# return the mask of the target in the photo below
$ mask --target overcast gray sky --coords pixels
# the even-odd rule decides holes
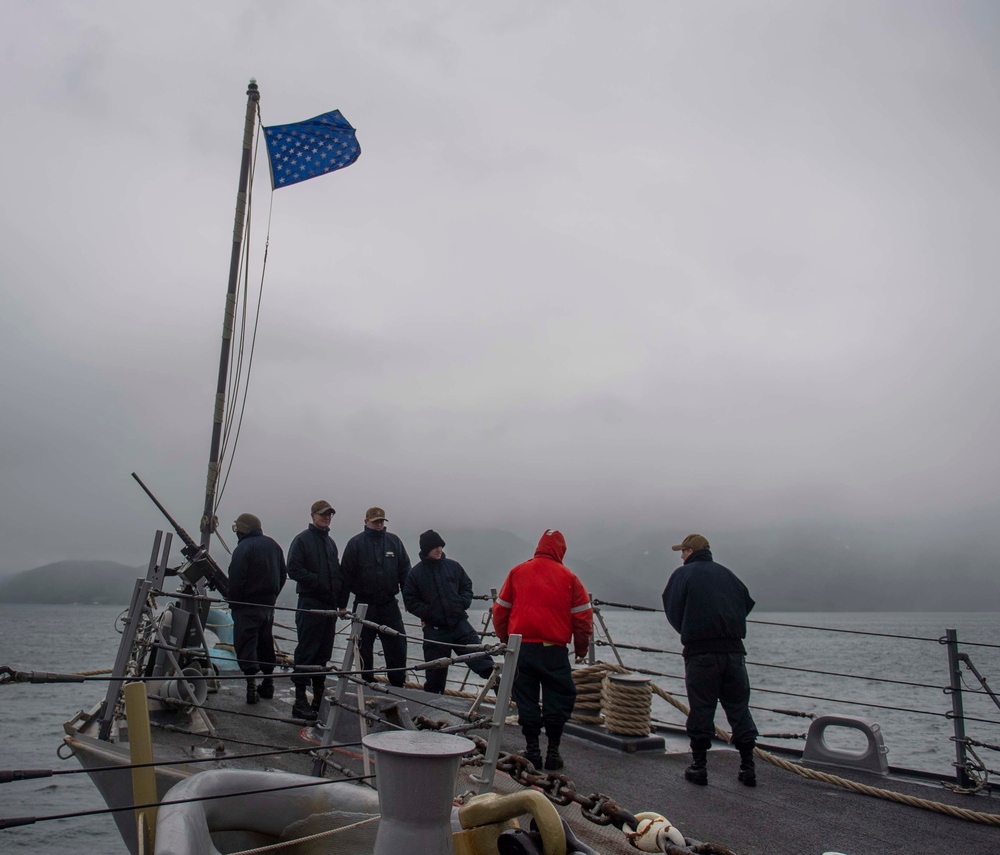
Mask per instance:
[[[357,129],[363,155],[351,168],[271,194],[267,179],[256,182],[256,266],[272,201],[270,249],[250,401],[221,520],[252,510],[286,544],[317,497],[334,503],[339,540],[358,530],[365,507],[383,505],[397,530],[486,525],[528,534],[648,521],[672,539],[689,531],[796,521],[879,521],[992,517],[998,509],[998,271],[1000,259],[1000,7],[991,2],[676,2],[35,3],[0,0],[4,103],[0,141],[0,403],[0,574],[72,557],[144,562],[160,516],[128,476],[136,469],[193,534],[201,513],[248,79],[258,78],[264,124],[290,123],[338,108]]]

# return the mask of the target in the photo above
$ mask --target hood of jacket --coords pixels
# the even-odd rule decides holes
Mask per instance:
[[[535,551],[535,557],[547,557],[561,563],[566,553],[567,548],[565,539],[561,532],[557,530],[547,530],[541,537]]]

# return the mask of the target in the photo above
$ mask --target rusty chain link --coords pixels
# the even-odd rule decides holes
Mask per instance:
[[[639,822],[634,815],[623,809],[607,794],[595,793],[588,796],[578,792],[573,781],[563,774],[538,773],[530,762],[520,755],[503,753],[498,760],[497,769],[505,773],[522,786],[534,787],[540,790],[556,805],[567,806],[574,803],[580,806],[582,815],[588,820],[599,825],[613,825],[621,831],[626,824],[635,830]]]

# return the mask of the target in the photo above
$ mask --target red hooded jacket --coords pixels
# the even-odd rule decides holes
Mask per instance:
[[[565,539],[559,531],[547,530],[540,538],[534,558],[513,568],[506,578],[493,607],[493,619],[497,635],[505,644],[511,634],[520,634],[525,642],[538,642],[565,645],[572,639],[577,658],[586,655],[593,630],[591,606],[588,593],[576,575],[561,563],[567,549]]]

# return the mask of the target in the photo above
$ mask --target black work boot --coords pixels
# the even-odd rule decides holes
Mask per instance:
[[[737,779],[747,787],[756,787],[757,781],[754,759],[754,745],[744,746],[739,748],[741,760]]]
[[[539,743],[540,730],[522,730],[526,741],[526,747],[523,754],[524,758],[537,770],[541,771],[543,763]]]
[[[246,680],[246,703],[250,705],[258,704],[258,694],[254,677],[248,677]]]
[[[564,762],[560,754],[558,745],[554,745],[550,742],[548,745],[544,765],[545,770],[553,771],[562,769],[564,766]]]
[[[563,769],[564,763],[559,751],[563,727],[562,723],[556,724],[546,723],[545,728],[547,739],[547,750],[544,765],[545,770],[553,771]]]
[[[692,755],[693,763],[684,771],[684,776],[686,780],[697,785],[704,786],[708,784],[707,767],[707,752],[703,750],[692,750]]]
[[[295,701],[292,710],[292,717],[314,722],[317,718],[317,713],[312,708],[308,700],[305,687],[297,685],[295,687]]]
[[[312,680],[313,697],[311,705],[312,709],[318,713],[323,699],[325,688],[325,679]]]
[[[273,680],[270,676],[266,676],[262,680],[260,685],[257,690],[259,698],[267,700],[272,699],[274,695],[274,687]]]

